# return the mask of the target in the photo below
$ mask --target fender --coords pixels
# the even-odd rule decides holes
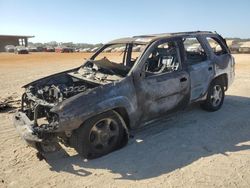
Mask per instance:
[[[50,110],[59,115],[59,127],[57,130],[58,132],[63,131],[69,131],[78,128],[85,120],[98,114],[102,113],[106,111],[115,109],[120,107],[125,108],[128,114],[131,119],[135,120],[137,111],[136,109],[137,105],[137,101],[136,97],[134,93],[134,87],[131,87],[131,79],[128,77],[120,82],[112,83],[105,85],[100,86],[93,89],[86,93],[82,93],[68,99],[59,104]],[[125,94],[126,94],[122,96],[119,94]]]

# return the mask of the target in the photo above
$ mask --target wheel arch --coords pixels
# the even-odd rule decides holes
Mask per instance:
[[[210,84],[210,86],[212,82],[217,81],[219,81],[221,84],[222,82],[222,84],[224,87],[225,92],[228,88],[228,77],[227,73],[222,73],[224,74],[218,75],[218,76],[214,78]]]
[[[69,144],[74,147],[77,147],[77,142],[78,144],[77,137],[77,133],[78,129],[84,126],[85,122],[86,122],[90,119],[107,112],[112,112],[117,115],[119,119],[120,119],[122,123],[122,127],[124,128],[124,134],[120,136],[122,136],[122,140],[119,146],[118,145],[118,149],[123,147],[128,143],[129,137],[129,117],[127,112],[125,108],[123,107],[118,107],[111,109],[107,109],[98,113],[94,114],[91,116],[85,119],[78,128],[74,129],[70,137],[69,138]]]
[[[130,124],[130,119],[127,111],[125,107],[117,107],[113,109],[112,110],[118,113],[121,117],[121,119],[122,117],[127,127],[127,129],[131,129]]]

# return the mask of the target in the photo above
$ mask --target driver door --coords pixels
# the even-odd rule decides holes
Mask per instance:
[[[141,120],[146,121],[158,116],[164,114],[171,112],[186,106],[188,104],[190,95],[189,96],[190,81],[188,72],[182,67],[182,63],[179,45],[182,39],[176,39],[174,40],[164,40],[158,41],[152,44],[150,48],[146,51],[140,63],[141,65],[141,72],[138,77],[138,79],[135,79],[137,99],[139,108],[141,112]]]

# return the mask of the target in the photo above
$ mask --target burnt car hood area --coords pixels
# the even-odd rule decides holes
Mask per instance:
[[[107,59],[104,58],[97,61],[87,60],[82,66],[37,80],[24,86],[25,91],[22,97],[21,110],[15,114],[14,120],[17,129],[22,136],[28,143],[30,145],[36,148],[42,154],[49,151],[50,152],[58,149],[58,137],[61,137],[61,142],[65,136],[66,132],[69,136],[72,130],[78,128],[86,118],[98,113],[102,113],[103,108],[107,108],[113,101],[106,101],[118,95],[119,91],[114,92],[112,88],[116,85],[115,82],[118,82],[124,78],[130,69],[111,62]],[[98,103],[102,103],[98,108]],[[65,144],[67,145],[66,140],[64,139]]]
[[[110,62],[106,60],[100,61],[96,61],[87,60],[83,66],[67,71],[49,76],[30,83],[24,86],[25,91],[22,97],[22,102],[21,111],[25,112],[29,119],[34,120],[34,125],[39,125],[37,120],[44,118],[50,123],[56,123],[53,116],[56,112],[61,110],[60,107],[65,106],[64,103],[69,103],[77,98],[81,98],[88,94],[96,88],[101,87],[106,87],[103,85],[109,84],[122,79],[126,71],[126,69],[121,66],[117,66]],[[120,74],[116,74],[115,72],[119,72]],[[47,126],[44,123],[43,126]],[[70,98],[75,97],[72,99]]]

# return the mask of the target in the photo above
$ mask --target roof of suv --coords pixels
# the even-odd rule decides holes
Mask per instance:
[[[170,37],[177,36],[186,36],[201,35],[212,34],[216,34],[216,33],[208,31],[194,31],[190,32],[186,32],[168,33],[154,34],[144,35],[140,35],[126,38],[122,38],[111,41],[108,44],[128,43],[146,44],[152,41],[157,39]]]

